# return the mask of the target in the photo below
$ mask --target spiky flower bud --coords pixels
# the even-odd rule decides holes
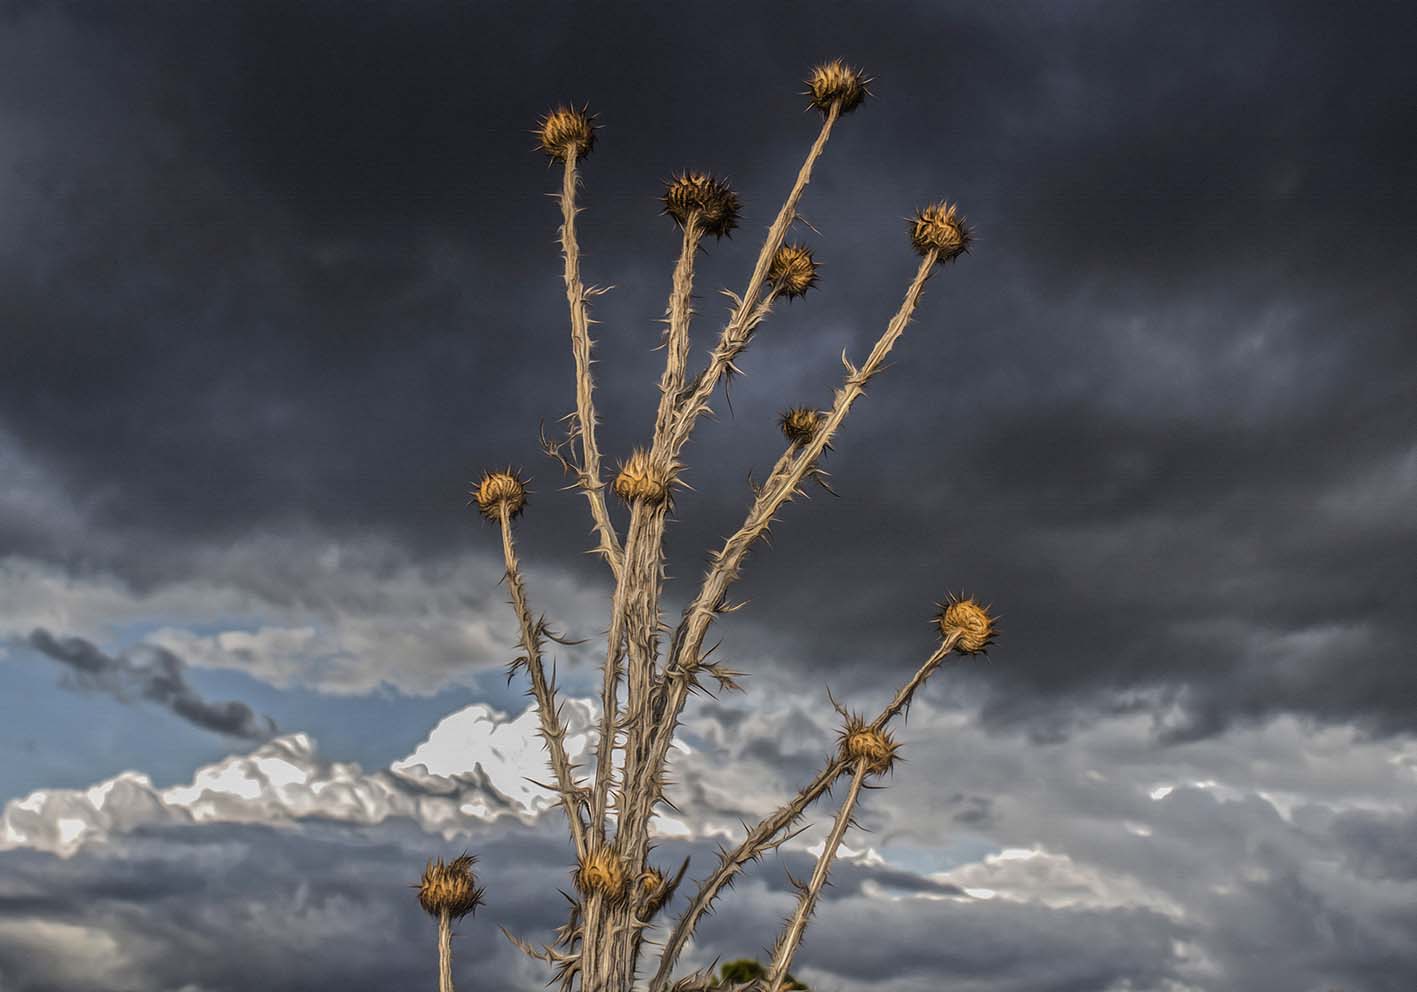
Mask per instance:
[[[720,238],[736,226],[739,207],[738,197],[725,181],[700,172],[685,172],[675,177],[667,184],[663,199],[665,210],[681,227],[686,226],[691,214],[698,212],[700,224],[705,234]]]
[[[767,278],[778,294],[790,299],[804,296],[808,289],[815,285],[817,280],[817,266],[809,248],[798,244],[786,244],[778,249],[771,262]]]
[[[482,514],[489,519],[497,520],[505,505],[509,516],[514,517],[520,514],[526,505],[526,482],[519,477],[509,468],[503,471],[485,473],[472,494]]]
[[[872,729],[860,716],[853,715],[848,718],[846,727],[840,734],[840,744],[842,755],[852,762],[865,758],[868,773],[881,774],[891,769],[899,746],[887,731]]]
[[[871,81],[859,70],[849,66],[838,59],[814,67],[807,83],[813,106],[826,113],[834,103],[839,104],[839,114],[844,115],[859,106],[868,94],[866,86]]]
[[[951,261],[969,250],[972,234],[963,217],[958,214],[956,206],[942,201],[927,206],[919,210],[911,222],[911,238],[913,246],[919,254],[926,255],[933,250],[938,252],[938,262]]]
[[[985,651],[997,634],[997,618],[990,616],[987,606],[982,606],[972,598],[958,598],[951,595],[947,603],[942,604],[942,611],[938,617],[937,622],[943,636],[948,637],[958,634],[955,650],[964,654],[975,654]]]
[[[617,855],[607,847],[593,849],[579,865],[575,873],[575,884],[580,891],[587,895],[598,892],[611,901],[617,900],[625,894],[626,876],[623,863]]]
[[[636,449],[623,464],[613,483],[613,492],[628,504],[640,500],[655,506],[668,498],[670,477],[668,472],[653,464],[649,454],[642,449]]]
[[[442,859],[429,860],[418,887],[418,899],[423,909],[436,918],[445,912],[454,919],[459,919],[474,911],[483,901],[484,890],[476,886],[476,879],[471,869],[478,859],[466,853],[445,864]]]
[[[668,883],[664,874],[656,868],[650,866],[639,877],[638,881],[640,892],[645,901],[645,908],[648,913],[654,913],[661,907],[668,895]]]
[[[541,149],[554,160],[565,161],[573,150],[577,159],[587,157],[594,143],[594,132],[593,115],[588,114],[584,108],[577,110],[568,106],[561,106],[547,114],[539,123],[537,133]]]
[[[825,419],[820,411],[806,407],[794,407],[784,412],[780,417],[779,423],[782,432],[789,442],[795,445],[804,445],[810,442]]]

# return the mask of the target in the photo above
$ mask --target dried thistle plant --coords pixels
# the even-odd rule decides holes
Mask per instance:
[[[939,200],[920,209],[910,222],[910,244],[921,257],[900,304],[860,366],[841,356],[845,374],[827,408],[793,407],[779,418],[787,446],[753,496],[742,525],[710,554],[708,570],[676,625],[665,624],[660,604],[664,580],[664,534],[684,444],[779,299],[799,299],[818,283],[818,265],[809,247],[785,242],[808,183],[835,125],[869,96],[865,74],[838,60],[816,66],[807,81],[811,105],[822,113],[821,127],[739,293],[725,292],[733,304],[701,371],[689,375],[688,360],[696,256],[705,237],[722,237],[736,226],[742,204],[727,183],[704,171],[684,171],[667,182],[662,204],[682,235],[664,319],[665,366],[653,430],[647,442],[627,456],[607,483],[597,440],[589,301],[605,291],[582,283],[576,224],[581,162],[594,145],[594,116],[566,105],[550,112],[536,128],[540,150],[562,166],[560,239],[575,372],[575,405],[565,439],[542,441],[587,500],[600,554],[613,579],[593,777],[587,784],[567,759],[554,679],[548,680],[542,663],[546,621],[532,616],[516,556],[512,522],[527,506],[527,484],[511,469],[486,474],[472,491],[479,511],[500,527],[508,587],[520,630],[521,655],[510,666],[511,674],[526,669],[555,781],[545,786],[558,794],[575,852],[570,917],[551,943],[538,948],[508,933],[521,950],[552,965],[563,992],[627,992],[636,986],[646,930],[658,923],[685,875],[687,858],[672,876],[650,864],[649,822],[658,804],[667,804],[667,755],[688,697],[712,678],[720,689],[738,689],[737,672],[709,659],[704,640],[717,617],[735,608],[727,598],[747,555],[808,480],[825,483],[820,459],[917,311],[926,281],[941,267],[969,250],[972,234],[956,206]],[[788,971],[862,792],[901,760],[889,726],[946,658],[984,652],[997,633],[996,618],[972,598],[949,596],[935,619],[941,640],[873,721],[832,703],[845,720],[837,745],[815,778],[720,857],[669,926],[647,984],[648,992],[777,992],[798,986]],[[850,781],[808,882],[793,881],[799,900],[775,942],[771,963],[715,979],[711,970],[672,979],[677,960],[698,923],[746,866],[806,828],[792,829],[809,807],[843,777]],[[617,528],[606,502],[607,487],[624,502],[628,525]]]
[[[423,909],[438,920],[439,992],[453,992],[451,961],[451,922],[475,911],[483,901],[484,890],[478,887],[472,867],[478,859],[465,853],[447,863],[440,859],[429,861],[417,886],[419,902]]]

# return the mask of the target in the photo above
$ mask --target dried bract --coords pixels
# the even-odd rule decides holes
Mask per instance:
[[[418,897],[421,907],[432,916],[437,917],[445,913],[456,920],[474,911],[483,901],[484,890],[477,887],[475,876],[471,869],[477,858],[466,853],[445,864],[442,859],[429,860],[418,887]]]
[[[561,106],[550,112],[539,123],[537,133],[541,149],[554,160],[565,161],[573,151],[577,159],[585,158],[593,147],[595,138],[594,133],[593,115],[589,115],[584,108],[577,110],[568,106]]]
[[[613,492],[628,504],[640,501],[653,505],[664,502],[669,496],[670,474],[653,463],[647,451],[637,448],[623,464],[613,483]]]
[[[575,884],[580,891],[587,895],[598,892],[613,901],[624,895],[626,878],[623,864],[618,856],[610,849],[602,847],[591,851],[579,865],[575,873]]]
[[[949,262],[969,250],[972,234],[963,217],[959,215],[956,206],[942,201],[922,208],[911,221],[911,242],[919,254],[926,255],[933,251],[938,252],[938,262]]]
[[[726,182],[705,173],[687,172],[677,176],[668,183],[663,198],[665,210],[681,227],[686,226],[691,214],[698,212],[700,224],[705,234],[720,238],[736,226],[739,207],[738,197]]]
[[[873,774],[881,774],[891,770],[899,744],[886,731],[873,729],[859,716],[853,715],[848,718],[846,728],[839,734],[840,746],[843,756],[852,761],[865,759],[868,771]]]
[[[838,59],[815,67],[807,81],[813,106],[826,113],[834,103],[839,104],[839,114],[845,114],[859,106],[868,94],[867,85],[870,81],[860,70],[850,67]]]
[[[786,244],[777,250],[771,262],[767,278],[779,294],[790,299],[801,297],[817,282],[817,266],[809,248],[798,244]]]
[[[955,650],[964,654],[975,654],[985,651],[997,634],[997,619],[990,615],[986,606],[982,606],[972,598],[958,598],[951,595],[948,601],[941,605],[942,611],[936,620],[942,634],[946,637],[958,634]]]
[[[472,494],[483,515],[489,519],[495,520],[499,518],[504,505],[509,516],[514,517],[520,514],[526,505],[526,482],[519,477],[509,468],[503,471],[485,473]]]
[[[805,445],[812,440],[825,418],[820,411],[806,407],[794,407],[780,415],[779,424],[783,434],[794,445]]]

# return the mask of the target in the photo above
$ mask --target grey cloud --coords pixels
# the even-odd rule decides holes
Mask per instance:
[[[27,641],[28,645],[69,669],[78,688],[103,691],[124,702],[141,699],[163,707],[197,727],[234,737],[260,741],[268,739],[277,732],[271,718],[256,714],[247,704],[237,701],[214,702],[203,699],[186,681],[186,664],[169,650],[147,645],[121,656],[107,655],[88,640],[75,637],[58,638],[41,628],[33,631]]]

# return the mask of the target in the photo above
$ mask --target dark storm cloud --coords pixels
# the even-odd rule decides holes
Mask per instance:
[[[75,637],[57,638],[47,630],[35,629],[27,640],[29,646],[69,669],[76,687],[105,692],[122,701],[141,699],[162,706],[197,727],[233,737],[265,741],[277,732],[271,718],[255,714],[250,707],[238,701],[213,702],[203,699],[186,681],[186,664],[169,650],[149,645],[121,657],[106,654],[89,641]]]
[[[521,528],[528,557],[593,574],[582,504],[534,448],[536,424],[571,407],[550,172],[530,149],[530,124],[557,100],[589,100],[606,125],[585,171],[585,278],[621,287],[596,301],[605,449],[613,462],[651,419],[659,317],[676,239],[655,203],[659,180],[687,164],[724,171],[747,204],[738,238],[711,246],[701,266],[696,356],[723,317],[719,286],[736,287],[814,129],[795,82],[814,60],[841,54],[874,72],[876,98],[840,125],[803,203],[824,268],[821,290],[773,315],[742,364],[749,372],[694,444],[672,552],[670,603],[682,603],[706,545],[737,525],[751,467],[761,476],[779,449],[771,417],[788,402],[828,402],[842,348],[862,354],[897,304],[912,265],[900,218],[930,197],[958,198],[980,233],[975,253],[935,277],[893,367],[852,415],[829,462],[840,496],[793,505],[742,583],[752,610],[724,622],[725,649],[860,689],[887,667],[902,677],[930,650],[929,606],[951,588],[976,590],[1006,615],[1006,641],[958,676],[988,694],[987,714],[1055,739],[1096,709],[1176,709],[1157,733],[1181,741],[1287,709],[1388,731],[1417,729],[1413,586],[1417,346],[1411,332],[1415,72],[1403,46],[1413,27],[1408,7],[1055,5],[1023,8],[794,4],[760,7],[369,5],[13,5],[3,37],[0,270],[0,425],[65,487],[93,533],[53,538],[0,508],[0,549],[115,571],[141,586],[190,576],[190,548],[268,530],[390,534],[425,558],[483,542],[461,494],[481,466],[521,461],[536,475],[537,510]]]

